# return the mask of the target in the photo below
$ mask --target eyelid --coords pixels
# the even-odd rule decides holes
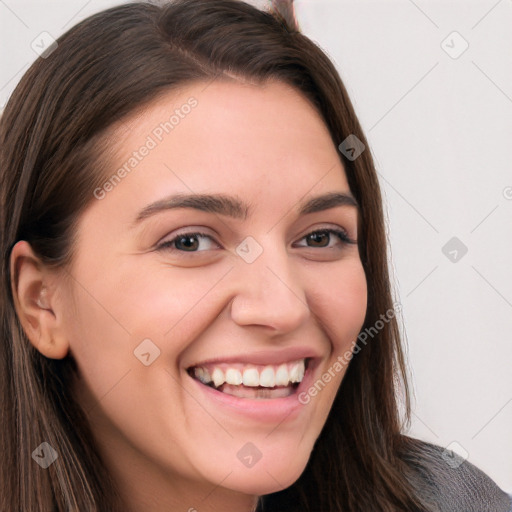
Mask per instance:
[[[160,242],[156,246],[156,250],[169,250],[175,252],[187,254],[195,254],[207,251],[182,251],[175,248],[168,248],[180,237],[191,236],[195,236],[209,239],[219,247],[223,247],[217,241],[214,236],[204,231],[202,227],[195,226],[191,226],[167,236]],[[295,243],[303,240],[311,234],[321,232],[326,232],[332,235],[338,236],[341,244],[357,244],[357,240],[350,237],[347,230],[337,225],[333,226],[322,226],[309,229],[297,239]],[[312,249],[321,249],[325,247],[311,247],[306,245],[300,247],[308,247]]]
[[[356,244],[358,240],[351,238],[347,229],[338,225],[325,225],[320,227],[308,228],[301,237],[297,240],[301,240],[309,235],[313,233],[325,231],[329,232],[342,234],[345,239],[345,243]]]
[[[155,245],[156,250],[168,250],[168,246],[174,243],[177,239],[181,237],[192,236],[197,236],[203,238],[207,238],[213,241],[217,246],[222,247],[216,240],[213,235],[204,231],[203,228],[195,227],[192,226],[174,234],[168,235]],[[174,252],[190,253],[194,253],[203,252],[205,251],[180,251],[174,248]]]

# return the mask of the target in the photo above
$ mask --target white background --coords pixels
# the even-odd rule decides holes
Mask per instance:
[[[414,390],[412,435],[445,446],[455,441],[454,450],[482,469],[505,490],[512,493],[512,158],[512,0],[465,1],[387,0],[296,0],[296,11],[302,31],[318,43],[334,61],[349,92],[376,161],[386,203],[396,295],[402,306],[411,378]],[[44,30],[56,38],[87,15],[122,2],[102,0],[30,1],[0,0],[0,107],[4,105],[17,82],[36,56],[30,44]],[[441,252],[444,245],[456,236],[469,250],[454,263]],[[458,58],[452,58],[442,47],[456,55],[465,44],[455,31],[470,45]],[[266,2],[254,0],[261,7]]]

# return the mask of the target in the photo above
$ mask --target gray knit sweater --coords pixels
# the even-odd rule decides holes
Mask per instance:
[[[409,465],[414,470],[411,481],[420,491],[425,500],[430,503],[433,510],[440,512],[512,512],[512,497],[499,488],[497,484],[486,474],[468,461],[464,461],[458,456],[452,452],[447,452],[440,446],[422,441],[423,448],[422,453],[415,461],[415,455],[408,459]]]

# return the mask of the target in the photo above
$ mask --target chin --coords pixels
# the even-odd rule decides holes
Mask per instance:
[[[234,472],[229,478],[229,487],[233,490],[247,494],[260,496],[277,492],[286,489],[296,482],[305,469],[306,464],[298,466],[294,464],[293,466],[285,464],[271,464],[269,468],[252,469],[247,471],[240,470],[235,474]]]
[[[228,465],[218,464],[214,472],[210,471],[207,477],[212,483],[218,484],[222,478],[227,477],[221,485],[227,488],[240,493],[260,496],[280,491],[287,488],[297,481],[303,472],[309,459],[310,451],[299,450],[295,448],[291,450],[278,450],[274,452],[269,448],[254,465],[245,467],[242,463],[234,465]]]

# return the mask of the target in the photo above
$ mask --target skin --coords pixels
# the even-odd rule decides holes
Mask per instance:
[[[352,206],[341,206],[301,216],[297,214],[298,203],[326,192],[351,193],[338,152],[321,117],[298,91],[276,81],[261,85],[226,80],[188,85],[186,89],[165,94],[140,112],[112,127],[114,154],[112,172],[118,169],[164,119],[193,95],[199,103],[123,180],[100,200],[94,199],[80,218],[75,256],[68,269],[51,270],[43,267],[26,242],[17,242],[10,257],[17,312],[31,342],[48,358],[73,356],[80,372],[73,392],[88,414],[100,450],[132,511],[252,511],[257,496],[286,488],[301,475],[328,414],[346,367],[296,414],[271,422],[248,418],[234,409],[218,406],[199,390],[185,368],[209,359],[301,346],[313,348],[320,356],[312,380],[318,380],[344,352],[351,349],[363,324],[367,302],[366,279],[356,244],[344,244],[333,234],[316,245],[305,237],[315,229],[343,228],[351,239],[357,239],[358,211]],[[236,196],[251,206],[251,215],[244,220],[191,209],[162,211],[133,226],[137,214],[150,203],[175,193],[222,193]],[[205,231],[212,239],[198,239],[196,252],[154,248],[158,243],[188,231]],[[250,234],[264,252],[250,265],[236,253],[237,246]],[[161,353],[148,367],[134,356],[134,350],[148,337]],[[254,444],[263,456],[252,468],[242,465],[236,454],[248,441]]]

